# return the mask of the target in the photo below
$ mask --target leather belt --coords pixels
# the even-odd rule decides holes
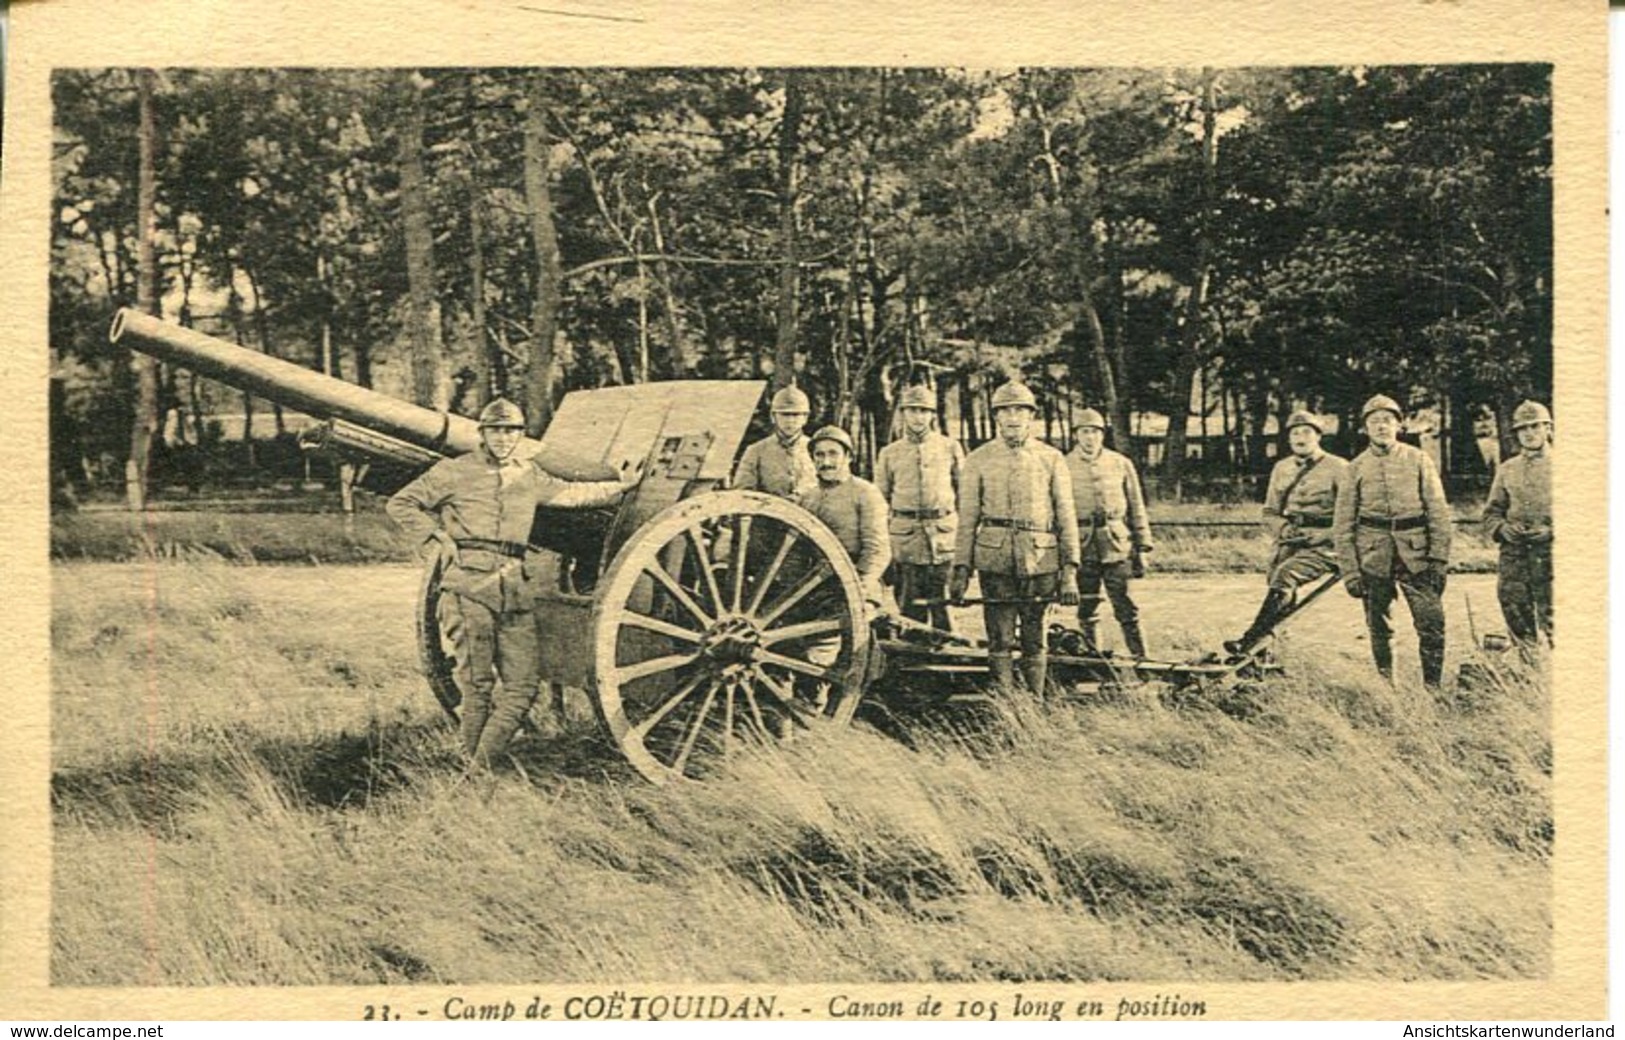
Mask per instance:
[[[940,519],[951,515],[951,511],[944,509],[912,510],[897,509],[892,511],[892,515],[905,519],[924,520]]]
[[[1301,528],[1331,528],[1334,520],[1330,517],[1312,517],[1299,515],[1294,517],[1287,517],[1291,522]]]
[[[1399,531],[1420,528],[1426,526],[1427,521],[1425,516],[1418,516],[1396,519],[1376,517],[1360,516],[1358,522],[1360,526],[1384,530]]]
[[[1053,530],[1049,524],[1039,524],[1035,522],[1010,518],[992,517],[982,517],[980,521],[980,526],[999,528],[1010,528],[1023,531],[1049,533]]]
[[[1086,518],[1080,518],[1077,525],[1081,528],[1100,528],[1105,527],[1115,520],[1121,522],[1126,522],[1126,518],[1118,517],[1091,516]]]
[[[454,540],[457,547],[463,549],[492,552],[511,557],[522,558],[526,555],[527,546],[522,543],[480,538],[459,538]]]

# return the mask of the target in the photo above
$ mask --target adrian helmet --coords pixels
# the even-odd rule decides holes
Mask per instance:
[[[1285,426],[1287,433],[1298,426],[1307,426],[1313,428],[1318,433],[1324,433],[1324,428],[1321,418],[1306,410],[1293,411],[1288,419]],[[1371,405],[1367,404],[1367,410],[1371,410]]]
[[[1396,401],[1386,395],[1378,394],[1369,399],[1364,405],[1361,412],[1361,420],[1362,424],[1373,412],[1386,411],[1391,413],[1398,419],[1403,420],[1404,416],[1403,410]]]
[[[1103,431],[1108,429],[1108,425],[1102,413],[1096,409],[1089,407],[1082,410],[1074,425],[1079,429],[1095,428]]]
[[[787,386],[775,393],[772,399],[770,411],[777,413],[798,413],[805,414],[810,413],[810,401],[806,393],[794,386]]]
[[[525,417],[520,405],[501,397],[492,400],[481,411],[478,418],[478,427],[483,428],[523,428],[525,424]]]
[[[854,444],[850,435],[843,428],[833,425],[829,425],[821,428],[814,433],[808,441],[809,450],[820,441],[832,441],[842,446],[850,457],[854,452]]]
[[[920,385],[912,385],[905,388],[900,396],[899,405],[900,409],[914,408],[935,411],[937,407],[937,399],[935,391],[930,386]]]
[[[1549,410],[1541,403],[1530,400],[1523,402],[1516,407],[1512,415],[1512,426],[1514,430],[1529,426],[1541,424],[1552,424],[1552,419]]]
[[[1037,411],[1037,403],[1034,394],[1024,383],[1009,381],[999,387],[993,394],[991,405],[993,412],[1010,407],[1024,407],[1035,412]]]

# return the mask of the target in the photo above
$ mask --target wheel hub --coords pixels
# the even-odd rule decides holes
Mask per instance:
[[[701,644],[701,653],[719,666],[746,664],[753,658],[754,652],[760,644],[760,630],[747,618],[737,615],[728,615],[719,619],[707,632]]]

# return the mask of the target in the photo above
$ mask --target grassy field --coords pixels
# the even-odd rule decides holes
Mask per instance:
[[[659,790],[639,782],[604,743],[577,693],[564,734],[521,744],[522,774],[461,782],[447,729],[415,673],[408,606],[416,575],[409,566],[276,568],[178,561],[129,565],[59,564],[53,570],[54,983],[140,985],[675,980],[1481,979],[1543,977],[1550,969],[1551,758],[1546,684],[1527,675],[1433,699],[1414,684],[1414,642],[1400,643],[1401,684],[1380,685],[1365,662],[1355,602],[1338,595],[1281,643],[1290,676],[1243,695],[1178,695],[1155,687],[1040,704],[1021,696],[947,718],[916,717],[813,734],[774,754],[743,756],[717,781]],[[1140,585],[1152,644],[1170,651],[1205,644],[1244,621],[1258,590],[1257,577],[1161,578]],[[1494,601],[1485,578],[1452,583],[1452,624],[1459,626],[1464,587],[1485,607]]]
[[[118,510],[55,513],[50,530],[52,558],[60,561],[219,560],[243,563],[287,562],[337,564],[411,561],[411,550],[374,501],[370,500],[350,519],[333,512],[260,512],[158,511],[136,516]],[[1154,569],[1175,573],[1248,573],[1265,567],[1271,546],[1258,522],[1258,506],[1185,503],[1155,503],[1152,508],[1157,549],[1148,561]],[[1451,568],[1460,574],[1493,572],[1496,548],[1480,535],[1475,523],[1458,525]],[[1464,521],[1476,518],[1477,508],[1463,508],[1457,516]]]

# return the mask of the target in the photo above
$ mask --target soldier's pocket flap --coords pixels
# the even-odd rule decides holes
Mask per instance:
[[[976,545],[988,548],[1002,548],[1008,543],[1009,528],[982,526],[976,531],[975,540]]]
[[[1417,529],[1398,533],[1403,540],[1402,544],[1410,550],[1420,554],[1426,553],[1429,547],[1429,533],[1424,529]]]
[[[1032,544],[1034,548],[1041,551],[1055,549],[1058,544],[1058,536],[1055,532],[1040,531],[1031,533]]]
[[[459,549],[457,566],[466,571],[481,573],[487,573],[498,569],[508,559],[504,555],[489,550],[464,547]]]
[[[935,531],[944,534],[953,534],[957,532],[958,524],[957,516],[951,514],[948,516],[936,519],[933,523]]]
[[[889,531],[894,536],[902,537],[913,534],[917,530],[918,524],[914,519],[893,515],[889,522]]]

